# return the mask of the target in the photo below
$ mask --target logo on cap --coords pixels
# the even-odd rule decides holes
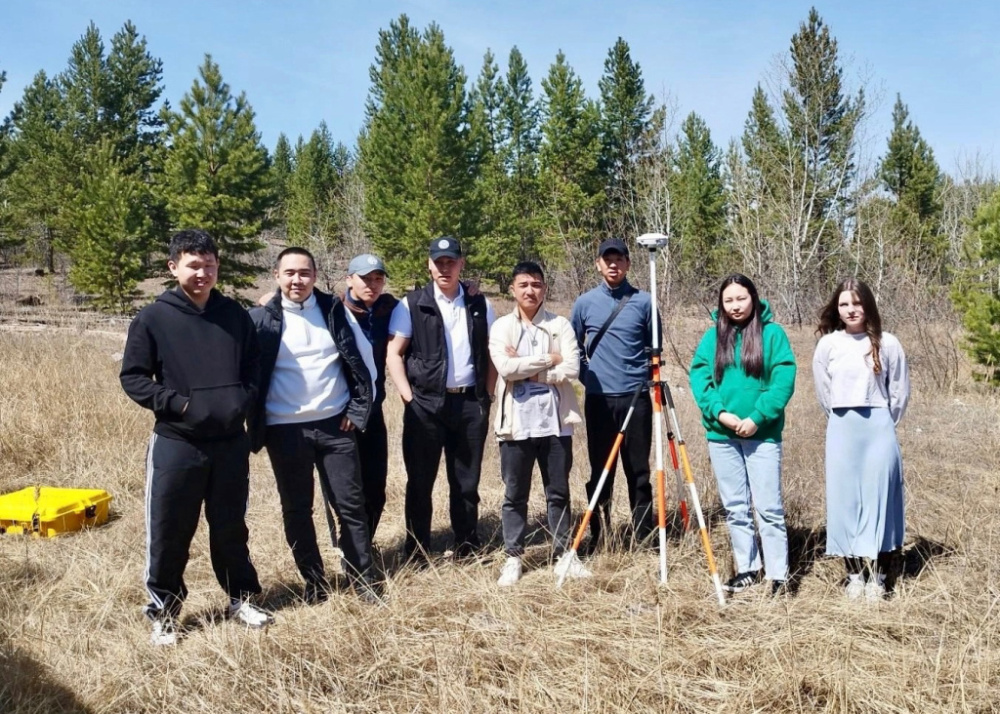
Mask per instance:
[[[438,248],[441,249],[445,249],[449,247],[449,242],[447,239],[443,239],[438,242]]]
[[[369,256],[367,260],[368,264],[373,266],[378,265],[378,259],[373,256]]]

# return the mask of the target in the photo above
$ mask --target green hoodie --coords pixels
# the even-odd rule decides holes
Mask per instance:
[[[693,396],[702,413],[702,421],[708,440],[719,441],[738,438],[734,432],[720,423],[717,417],[723,412],[729,412],[741,418],[751,418],[759,427],[752,440],[775,442],[781,441],[784,422],[784,410],[794,391],[796,367],[794,355],[786,334],[780,325],[773,322],[769,304],[761,299],[762,344],[764,365],[762,377],[758,379],[744,373],[741,359],[742,331],[736,334],[734,363],[726,368],[720,384],[716,384],[714,377],[717,327],[713,326],[704,335],[693,357],[689,376]],[[717,311],[712,314],[713,321],[717,319]]]

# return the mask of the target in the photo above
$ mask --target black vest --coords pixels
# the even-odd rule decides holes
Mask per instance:
[[[412,323],[412,336],[406,355],[406,369],[415,400],[427,410],[437,414],[444,406],[448,360],[444,321],[436,302],[433,282],[424,288],[410,292],[406,297]],[[465,301],[477,399],[488,408],[486,381],[488,369],[488,331],[486,298],[481,294],[470,296],[466,293]]]

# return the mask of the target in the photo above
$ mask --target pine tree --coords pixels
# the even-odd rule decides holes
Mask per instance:
[[[941,193],[943,175],[934,157],[933,151],[910,119],[908,108],[898,95],[893,110],[893,128],[888,139],[887,152],[879,167],[879,175],[885,188],[896,201],[892,215],[896,229],[906,243],[902,248],[915,257],[914,264],[920,267],[921,272],[938,280],[944,279],[948,247],[947,239],[941,230],[940,221],[942,212]]]
[[[42,70],[35,77],[13,109],[10,122],[12,132],[9,147],[10,175],[6,183],[11,206],[10,218],[12,229],[25,237],[28,257],[45,266],[50,272],[54,270],[57,237],[65,227],[65,208],[72,200],[71,170],[65,162],[72,149],[68,135],[64,130],[66,113],[65,104],[56,84]]]
[[[0,125],[0,252],[23,244],[23,240],[14,229],[10,204],[8,180],[13,170],[13,164],[10,154],[9,146],[10,140],[10,120],[4,120]],[[6,81],[6,71],[0,71],[0,93]]]
[[[683,122],[674,157],[674,173],[671,180],[673,209],[672,236],[674,240],[674,255],[678,256],[681,270],[689,280],[715,282],[726,263],[725,239],[727,230],[726,209],[726,197],[721,168],[721,153],[712,141],[709,128],[701,117],[692,112]]]
[[[512,181],[506,170],[505,159],[509,147],[501,112],[504,100],[505,88],[492,52],[487,49],[481,71],[471,96],[470,138],[473,146],[477,177],[474,194],[480,221],[475,243],[478,269],[495,280],[502,291],[506,289],[510,268],[518,261],[522,240],[517,232],[515,217],[516,208],[512,201]]]
[[[293,171],[289,184],[287,203],[287,239],[296,244],[317,247],[325,247],[335,240],[336,235],[334,197],[340,177],[335,161],[333,140],[324,121],[311,135],[308,142],[299,141],[295,150]]]
[[[791,41],[788,63],[776,79],[780,87],[781,114],[777,114],[760,85],[756,90],[742,140],[743,152],[731,151],[728,169],[733,196],[735,236],[748,271],[771,294],[780,294],[795,321],[800,323],[812,309],[813,295],[824,293],[837,270],[835,262],[845,242],[848,222],[853,211],[852,192],[855,188],[857,131],[865,111],[864,91],[846,96],[836,41],[814,7]]]
[[[611,232],[621,235],[632,222],[625,215],[635,203],[634,190],[636,165],[648,149],[650,135],[656,131],[656,124],[662,122],[662,113],[654,110],[654,98],[646,93],[640,65],[631,58],[629,45],[620,36],[608,53],[604,66],[604,73],[599,81],[601,117],[601,138],[602,144],[601,169],[606,177],[609,202],[606,223]]]
[[[962,274],[952,287],[952,300],[961,314],[963,325],[966,331],[964,346],[976,364],[983,369],[982,376],[994,384],[1000,384],[1000,189],[988,201],[980,206],[972,222],[973,235],[972,240],[977,249],[974,258],[978,265]]]
[[[145,37],[140,36],[132,22],[127,22],[111,39],[111,50],[107,58],[108,92],[105,119],[119,159],[131,158],[130,164],[147,180],[156,160],[155,155],[162,148],[164,124],[156,105],[162,93],[162,61],[149,53]]]
[[[56,251],[72,254],[78,230],[69,212],[83,186],[95,148],[105,141],[110,142],[119,170],[133,176],[147,187],[153,180],[159,155],[163,148],[162,125],[154,106],[162,91],[162,63],[147,52],[146,42],[129,22],[113,37],[108,54],[97,27],[92,23],[72,48],[67,68],[52,80],[40,73],[12,114],[14,171],[9,182],[15,222],[31,239],[29,243],[35,256],[54,269]],[[151,218],[148,228],[151,237],[165,230],[163,209],[147,191],[136,197]]]
[[[476,219],[472,190],[476,177],[469,137],[469,120],[465,88],[466,78],[437,24],[430,25],[421,36],[411,25],[404,14],[386,30],[380,31],[375,63],[370,69],[371,86],[366,104],[366,119],[359,141],[362,176],[365,188],[366,226],[377,250],[387,259],[390,272],[401,283],[423,279],[426,274],[427,246],[432,237],[448,234],[461,238],[473,236]]]
[[[280,133],[276,143],[271,163],[271,182],[275,189],[275,213],[280,221],[286,221],[291,178],[294,168],[292,148],[285,133]]]
[[[117,148],[110,139],[104,138],[89,153],[82,179],[82,188],[69,208],[69,215],[75,227],[76,237],[70,253],[72,264],[69,274],[70,282],[81,292],[92,295],[97,307],[126,312],[135,296],[137,284],[146,276],[145,257],[149,253],[152,222],[146,209],[148,188],[138,175],[117,158]]]
[[[575,288],[582,289],[589,276],[595,235],[598,231],[600,212],[605,197],[601,169],[600,113],[597,105],[586,97],[581,80],[567,63],[564,54],[560,51],[542,83],[544,94],[542,100],[542,144],[540,150],[540,202],[545,213],[545,225],[540,247],[541,256],[554,266],[571,269],[571,278]]]
[[[196,79],[180,102],[178,111],[164,110],[171,149],[166,157],[163,191],[172,224],[175,228],[195,227],[207,230],[217,241],[220,251],[220,284],[238,288],[252,286],[254,276],[262,271],[250,260],[263,246],[258,236],[267,223],[268,212],[275,201],[267,152],[256,129],[253,110],[243,92],[234,97],[211,56],[207,54]]]
[[[81,191],[90,160],[90,152],[105,139],[110,142],[121,171],[134,175],[142,182],[149,183],[153,176],[155,155],[162,145],[162,123],[154,106],[162,92],[162,63],[148,52],[145,38],[140,37],[134,25],[128,21],[112,38],[110,52],[106,53],[99,29],[92,23],[72,48],[67,68],[57,79],[57,84],[64,99],[66,114],[62,130],[67,133],[65,163],[71,194]],[[157,226],[161,234],[165,230],[163,208],[151,203],[146,195],[140,199],[156,220],[147,227],[152,233]],[[57,248],[73,254],[77,227],[70,222],[58,238]]]
[[[503,154],[505,172],[510,181],[510,209],[511,231],[519,240],[518,259],[531,259],[539,257],[537,243],[540,230],[540,221],[538,213],[538,185],[540,130],[540,107],[533,94],[532,82],[526,62],[518,48],[514,46],[509,53],[507,74],[501,92],[501,104],[499,110],[501,130],[507,142]]]

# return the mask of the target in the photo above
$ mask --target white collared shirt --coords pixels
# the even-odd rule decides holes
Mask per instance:
[[[452,300],[446,297],[435,282],[433,288],[436,304],[442,316],[445,330],[447,357],[447,373],[446,388],[468,387],[476,385],[469,334],[467,312],[464,289],[460,286],[458,295]],[[411,317],[407,300],[402,298],[394,309],[390,319],[389,330],[390,334],[411,340],[413,334]],[[492,304],[486,299],[486,317],[488,330],[492,326],[496,318]]]

